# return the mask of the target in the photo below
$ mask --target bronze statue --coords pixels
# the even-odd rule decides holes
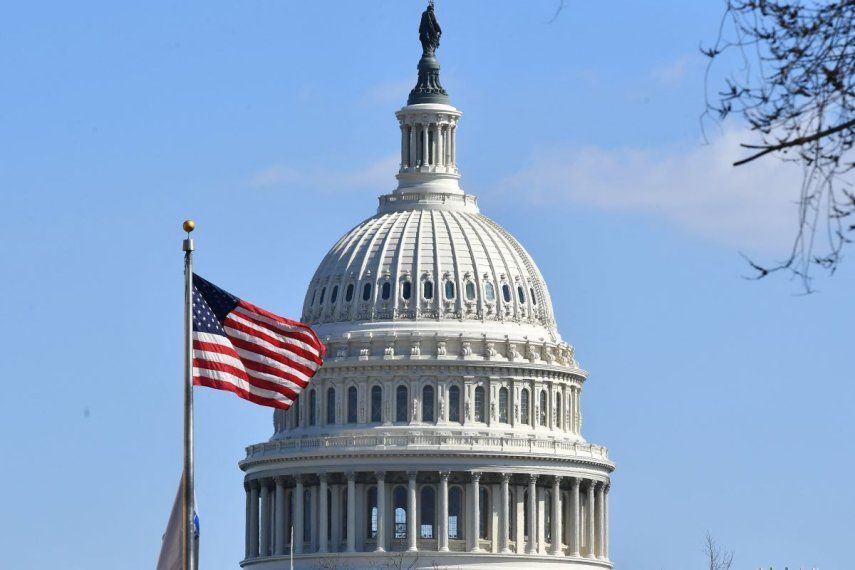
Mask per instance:
[[[419,28],[419,36],[423,51],[423,56],[433,56],[440,43],[440,37],[442,32],[434,13],[434,5],[432,0],[422,15]]]

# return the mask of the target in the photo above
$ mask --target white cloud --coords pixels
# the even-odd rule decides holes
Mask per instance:
[[[779,254],[786,251],[795,232],[796,212],[795,200],[801,179],[801,169],[771,157],[734,168],[731,163],[745,155],[738,143],[752,139],[744,131],[727,131],[704,146],[699,142],[672,148],[656,149],[623,148],[607,149],[593,147],[556,149],[536,152],[528,166],[499,183],[502,191],[524,194],[539,202],[582,204],[604,210],[638,212],[664,219],[691,232],[752,253]]]
[[[399,155],[391,155],[373,162],[362,168],[337,170],[324,165],[305,165],[300,167],[284,164],[276,164],[258,171],[250,176],[247,183],[250,187],[268,189],[286,189],[298,188],[302,190],[310,190],[325,194],[332,194],[357,188],[369,187],[380,192],[391,192],[395,186],[395,175],[399,166]]]
[[[652,70],[651,76],[655,79],[666,84],[672,84],[677,83],[685,77],[693,67],[698,66],[704,61],[700,54],[685,54],[671,61],[658,66]]]

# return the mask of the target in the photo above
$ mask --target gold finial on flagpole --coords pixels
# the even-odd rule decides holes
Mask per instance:
[[[192,219],[188,219],[184,221],[182,226],[184,230],[188,233],[192,232],[195,228],[195,223]]]

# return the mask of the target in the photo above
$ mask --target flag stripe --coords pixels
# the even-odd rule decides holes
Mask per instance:
[[[228,327],[256,337],[266,341],[270,345],[276,348],[291,352],[298,361],[306,365],[319,365],[323,362],[317,355],[300,347],[277,333],[270,331],[244,319],[236,317],[234,312],[225,319],[224,324]]]
[[[292,398],[306,386],[307,382],[289,377],[279,370],[256,363],[249,363],[239,358],[233,350],[217,345],[206,345],[202,342],[198,346],[194,342],[194,359],[207,360],[228,364],[244,372],[250,380],[254,378],[280,385],[290,391],[285,393]]]
[[[194,385],[199,385],[222,390],[231,391],[242,398],[257,404],[286,410],[290,408],[291,401],[287,400],[282,400],[260,396],[253,390],[251,385],[249,390],[238,386],[229,379],[216,379],[203,376],[194,377]]]
[[[194,359],[195,372],[200,375],[208,375],[205,371],[212,373],[221,373],[230,377],[238,381],[241,387],[248,390],[254,388],[264,392],[271,398],[274,393],[291,400],[296,399],[297,395],[294,391],[276,383],[263,380],[256,378],[252,378],[243,370],[226,363],[205,359]]]
[[[307,334],[300,329],[287,328],[273,320],[261,315],[250,312],[244,308],[239,306],[230,314],[233,316],[240,316],[251,321],[257,325],[264,327],[277,334],[290,338],[301,347],[321,357],[321,352],[317,348],[318,341],[316,337]]]

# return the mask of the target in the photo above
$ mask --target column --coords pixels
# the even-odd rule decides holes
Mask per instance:
[[[532,554],[537,553],[536,517],[537,517],[536,498],[536,487],[537,475],[530,475],[528,491],[528,534],[529,538],[527,548],[527,553]]]
[[[444,126],[441,124],[437,124],[437,165],[440,166],[444,166],[445,164],[444,151],[445,153],[444,144]]]
[[[540,554],[546,554],[546,535],[545,526],[546,518],[545,516],[546,512],[545,488],[539,486],[537,496],[537,537],[538,545],[537,552]]]
[[[446,553],[449,549],[448,542],[448,481],[450,473],[447,471],[439,471],[440,480],[439,491],[439,511],[437,524],[438,530],[438,550]]]
[[[295,479],[296,483],[294,494],[294,511],[293,513],[294,543],[292,547],[294,554],[302,554],[304,543],[304,487],[302,478],[298,475]]]
[[[286,514],[286,507],[284,479],[278,477],[275,481],[275,507],[274,512],[275,516],[274,527],[275,532],[274,547],[274,555],[278,556],[283,555],[285,550],[286,526],[285,522]]]
[[[410,168],[415,167],[417,163],[417,138],[416,140],[417,133],[417,129],[415,124],[409,124],[408,137],[409,149],[408,160],[408,164]]]
[[[561,547],[562,541],[562,516],[560,494],[560,489],[561,477],[557,475],[554,479],[552,491],[552,513],[551,524],[552,546],[551,554],[556,555],[563,555]]]
[[[328,538],[329,530],[328,525],[329,521],[328,516],[329,512],[328,491],[328,475],[324,473],[319,475],[320,485],[319,494],[319,506],[317,514],[319,525],[319,545],[318,552],[323,553],[328,552]]]
[[[587,531],[588,557],[593,559],[596,555],[595,532],[595,481],[589,481],[587,488],[587,522],[588,522],[586,530]]]
[[[506,473],[501,473],[501,487],[500,526],[499,545],[501,553],[510,553],[509,544],[510,521],[509,504],[509,484],[510,474]]]
[[[408,479],[407,496],[407,539],[408,551],[414,552],[418,550],[417,545],[418,532],[417,527],[417,495],[416,482],[417,472],[407,472]]]
[[[604,499],[604,483],[597,483],[596,488],[596,502],[595,506],[596,518],[596,556],[601,559],[605,557],[603,548],[604,544],[604,511],[603,507]]]
[[[377,479],[377,493],[378,525],[376,541],[377,544],[376,549],[377,552],[385,552],[386,520],[386,509],[385,472],[377,472],[375,475]]]
[[[515,488],[515,515],[516,519],[515,529],[516,533],[515,538],[515,551],[518,555],[524,552],[524,534],[525,530],[524,526],[525,522],[524,515],[525,506],[524,499],[524,493],[525,487],[521,485],[517,485]]]
[[[330,528],[331,542],[329,548],[331,552],[340,552],[342,522],[341,518],[342,490],[342,486],[337,484],[330,487],[332,504],[329,506],[331,513],[331,530]]]
[[[451,164],[456,167],[456,125],[451,128],[450,136],[451,158]]]
[[[571,490],[571,535],[570,550],[572,556],[580,556],[580,549],[581,533],[580,524],[581,520],[580,501],[580,478],[573,478]]]
[[[311,504],[310,513],[310,519],[309,523],[310,527],[310,552],[317,552],[319,545],[318,537],[319,538],[319,494],[319,485],[312,485],[309,490]]]
[[[429,142],[428,131],[429,127],[427,124],[422,126],[422,152],[421,163],[422,167],[426,167],[428,164],[428,159],[429,153],[428,146]]]
[[[261,514],[260,531],[260,550],[259,555],[263,557],[269,556],[270,550],[270,506],[269,487],[266,480],[262,480],[260,492],[260,510]]]
[[[608,483],[604,485],[603,496],[603,545],[602,549],[603,553],[603,558],[608,561],[609,558],[609,526],[608,503],[608,495],[610,488],[610,484]]]
[[[479,484],[481,473],[474,471],[471,475],[470,503],[471,507],[472,519],[470,527],[472,534],[471,545],[470,552],[476,552],[480,550],[480,488]]]
[[[249,558],[253,558],[258,557],[259,553],[259,487],[257,481],[251,481],[250,502],[250,517],[248,522],[250,538]]]
[[[246,503],[245,522],[245,559],[250,559],[250,549],[251,535],[250,531],[252,515],[252,502],[251,485],[247,482],[245,482]]]
[[[346,474],[347,480],[347,544],[346,548],[347,552],[355,552],[356,548],[356,485],[354,472],[349,472]]]

